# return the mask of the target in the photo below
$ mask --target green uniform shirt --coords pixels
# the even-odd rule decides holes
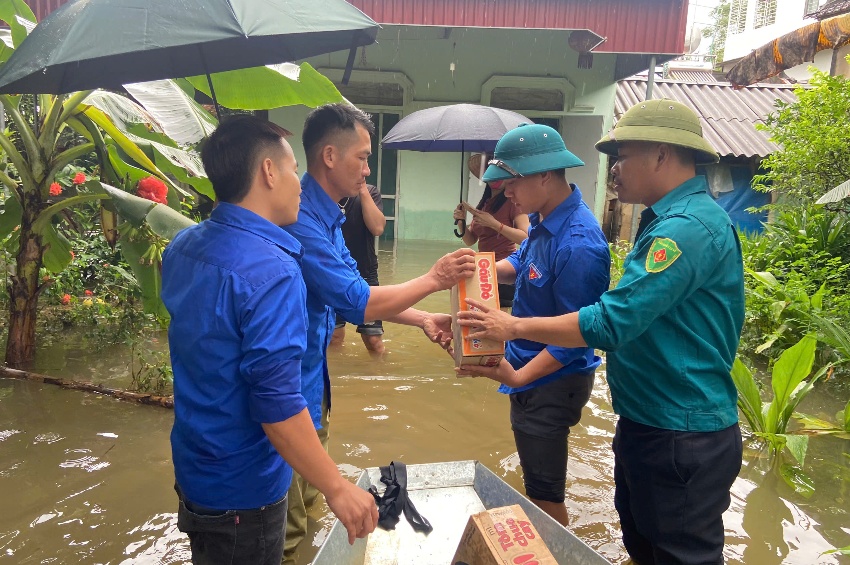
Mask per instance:
[[[622,416],[649,426],[680,431],[715,431],[727,428],[738,421],[737,392],[729,373],[735,357],[744,318],[744,288],[741,246],[727,213],[708,195],[705,177],[699,176],[684,182],[651,207],[657,216],[639,236],[625,262],[623,276],[616,288],[603,294],[599,302],[579,310],[580,331],[589,346],[607,351],[607,375],[615,411]]]

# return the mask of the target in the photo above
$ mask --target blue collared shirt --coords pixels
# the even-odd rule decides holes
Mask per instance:
[[[744,319],[744,280],[740,242],[728,215],[708,194],[706,178],[698,175],[667,194],[651,207],[656,216],[640,234],[624,264],[624,273],[617,287],[606,293],[598,303],[579,310],[579,327],[587,344],[607,351],[607,374],[614,408],[617,413],[639,423],[665,429],[684,431],[719,431],[738,422],[737,393],[730,375]]]
[[[302,411],[307,405],[301,393],[301,361],[306,348],[306,291],[298,263],[302,250],[298,242],[275,225],[248,210],[232,204],[219,203],[208,220],[179,232],[163,253],[162,298],[170,314],[169,341],[174,377],[174,422],[171,439],[176,479],[188,501],[217,510],[258,508],[282,498],[290,485],[292,470],[275,450],[260,424],[284,421]]]
[[[581,191],[572,184],[573,193],[541,221],[538,213],[530,214],[529,236],[515,253],[506,259],[514,266],[517,274],[515,295],[512,314],[517,317],[552,317],[578,311],[581,307],[595,303],[608,288],[610,280],[610,254],[608,245],[597,220],[582,200]],[[545,349],[564,366],[557,371],[522,387],[513,388],[501,384],[499,391],[508,394],[530,389],[571,374],[592,372],[602,362],[590,347],[564,348],[518,338],[507,343],[506,358],[516,370],[523,367]]]
[[[345,219],[339,207],[309,173],[305,173],[301,181],[302,190],[300,210],[297,222],[283,228],[302,244],[304,251],[302,270],[307,289],[307,309],[309,326],[306,351],[301,367],[302,390],[315,426],[320,430],[323,393],[327,390],[328,402],[330,406],[330,385],[326,354],[335,321],[335,312],[339,312],[351,324],[362,324],[370,292],[369,286],[361,276],[345,244],[340,226]]]

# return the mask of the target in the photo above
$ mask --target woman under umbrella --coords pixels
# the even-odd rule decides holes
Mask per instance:
[[[454,219],[466,220],[467,211],[474,217],[462,237],[465,244],[472,245],[477,242],[479,251],[494,252],[496,261],[504,259],[514,252],[519,244],[526,239],[529,226],[528,215],[522,212],[519,207],[505,196],[501,181],[486,183],[483,195],[478,205],[474,208],[465,202],[460,203],[454,211]],[[507,308],[513,304],[514,284],[499,284],[500,305]],[[473,154],[468,161],[468,169],[477,178],[481,177],[481,158],[486,163],[490,156],[483,154]]]

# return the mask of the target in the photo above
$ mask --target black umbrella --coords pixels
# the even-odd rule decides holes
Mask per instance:
[[[508,110],[472,104],[456,104],[417,111],[400,120],[387,134],[382,141],[382,146],[387,149],[404,149],[428,152],[461,152],[461,177],[460,200],[463,201],[463,184],[464,166],[463,151],[492,152],[500,138],[509,130],[531,120],[517,113]],[[455,224],[460,224],[460,231],[455,230],[456,237],[462,237],[466,229],[464,220],[456,220]]]
[[[377,23],[344,0],[74,0],[58,9],[40,22],[0,70],[0,93],[24,93],[57,94],[100,88],[119,89],[124,84],[193,76],[292,61],[344,49],[350,49],[349,70],[357,47],[373,43],[379,28]]]

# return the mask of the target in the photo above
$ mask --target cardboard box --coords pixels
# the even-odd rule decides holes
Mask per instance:
[[[505,343],[489,340],[466,340],[470,328],[460,326],[457,322],[457,312],[470,310],[464,299],[468,297],[480,302],[491,308],[499,308],[498,285],[495,266],[495,254],[491,252],[482,252],[475,255],[476,270],[474,275],[466,279],[462,279],[451,290],[451,303],[453,323],[453,338],[455,361],[455,366],[468,365],[475,365],[494,366],[499,364],[505,353]]]
[[[493,509],[471,516],[452,561],[452,565],[557,565],[556,561],[519,505],[513,505]]]

